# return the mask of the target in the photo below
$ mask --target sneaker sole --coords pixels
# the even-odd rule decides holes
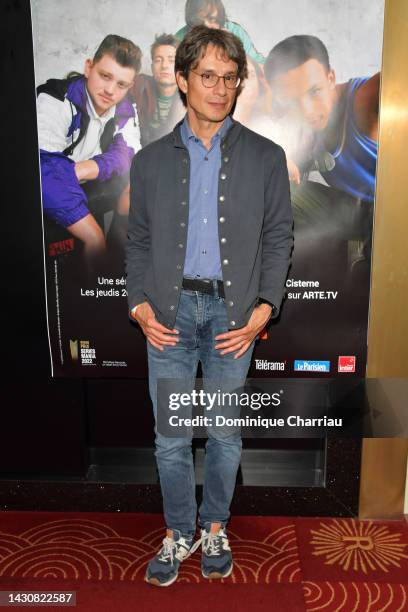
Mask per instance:
[[[169,586],[174,583],[177,579],[179,575],[177,575],[173,577],[168,581],[164,583],[160,582],[158,579],[153,577],[149,579],[146,575],[145,580],[146,582],[155,586],[161,587],[165,587]]]
[[[222,574],[219,572],[214,571],[207,575],[202,572],[202,576],[205,578],[210,579],[219,579],[228,577],[232,572],[233,568],[233,564],[231,564],[231,566],[228,571],[224,574]]]

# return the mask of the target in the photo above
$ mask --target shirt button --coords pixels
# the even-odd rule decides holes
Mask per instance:
[[[181,270],[182,268],[183,267],[179,264],[176,266],[178,270]]]
[[[222,180],[225,180],[227,177],[228,176],[224,173],[223,172],[220,176],[221,181]]]
[[[179,243],[178,246],[179,248],[183,248],[183,244],[181,243]]]
[[[172,304],[170,307],[170,310],[174,310],[175,308],[174,304],[173,306]]]
[[[206,224],[208,220],[206,219],[208,218],[204,218],[203,221],[205,224]]]
[[[224,162],[227,163],[228,163],[229,159],[228,155],[227,157],[226,155],[223,159]]]
[[[180,225],[180,226],[184,228],[186,225],[186,223],[185,222],[181,222]]]
[[[204,194],[208,194],[208,189],[204,189]]]
[[[182,206],[186,206],[187,202],[186,201],[182,201],[181,204]]]
[[[222,237],[220,241],[221,241],[222,244],[225,244],[227,241],[225,237]]]
[[[175,287],[174,285],[174,290],[177,291],[178,291],[179,287],[176,285]]]
[[[203,249],[202,254],[206,254],[207,252],[208,251],[204,250]]]
[[[232,307],[234,306],[234,302],[233,301],[229,301],[228,304],[231,308]]]
[[[230,285],[231,287],[231,282],[232,281],[229,280],[225,281],[225,285],[229,287]]]
[[[237,325],[236,324],[236,322],[232,320],[231,322],[230,320],[230,325],[233,326]]]
[[[226,219],[224,218],[226,217],[220,217],[219,220],[220,223],[224,223]]]
[[[182,180],[182,184],[186,184],[187,180],[188,179],[184,178]]]
[[[228,259],[224,259],[223,262],[224,265],[228,265],[229,264],[229,260]]]
[[[225,197],[226,196],[222,195],[219,197],[219,201],[221,202],[224,202],[225,201]]]

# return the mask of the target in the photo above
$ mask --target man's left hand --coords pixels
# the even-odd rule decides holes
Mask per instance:
[[[254,339],[262,330],[271,316],[272,312],[272,308],[269,304],[263,303],[255,308],[247,324],[242,328],[217,335],[215,338],[216,341],[223,341],[215,345],[215,349],[221,350],[221,355],[233,352],[238,351],[234,357],[234,359],[241,357],[247,351]]]

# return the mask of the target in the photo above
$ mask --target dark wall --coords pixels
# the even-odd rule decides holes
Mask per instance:
[[[3,271],[2,275],[3,331],[3,349],[4,363],[2,367],[3,381],[11,378],[21,380],[29,377],[46,379],[50,372],[50,365],[47,336],[43,265],[41,207],[39,181],[37,136],[35,121],[35,94],[30,9],[28,1],[6,0],[1,3],[1,36],[2,44],[1,63],[2,85],[1,91],[2,181],[4,192],[2,199],[2,253]]]
[[[51,380],[46,319],[42,240],[42,223],[37,138],[35,116],[35,92],[30,7],[29,0],[4,0],[0,5],[0,38],[2,42],[1,64],[2,84],[0,96],[1,108],[1,145],[2,195],[1,201],[2,293],[2,356],[0,396],[0,474],[82,474],[87,465],[86,437],[87,433],[84,402],[83,381]]]

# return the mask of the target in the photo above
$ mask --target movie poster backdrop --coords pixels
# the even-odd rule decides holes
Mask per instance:
[[[214,7],[203,4],[201,18],[225,10],[224,22],[212,24],[228,29],[240,37],[247,52],[249,75],[234,111],[234,118],[258,133],[282,145],[287,157],[295,225],[295,247],[280,317],[269,326],[255,348],[250,377],[330,377],[365,376],[377,143],[384,0],[359,0],[353,3],[297,0],[252,1],[225,0]],[[87,134],[73,147],[82,130],[78,115],[88,115],[88,129],[99,129],[108,139],[100,138],[98,150],[90,148],[89,158],[103,156],[120,133],[131,154],[168,131],[183,117],[184,110],[174,85],[172,58],[151,61],[151,46],[157,35],[168,34],[181,41],[186,31],[185,0],[86,0],[80,4],[75,0],[31,0],[42,178],[45,277],[49,339],[54,376],[83,377],[146,377],[147,371],[145,340],[139,329],[129,321],[123,260],[128,204],[128,174],[112,156],[113,172],[103,160],[98,178],[82,178],[75,173],[76,161],[86,159]],[[122,116],[118,121],[111,110],[104,114],[87,92],[86,63],[108,33],[128,38],[141,50],[141,66],[134,85],[121,102]],[[101,248],[95,255],[83,235],[73,227],[77,217],[53,212],[50,202],[67,200],[79,195],[86,214],[90,211]],[[167,40],[163,48],[171,57],[172,43]],[[71,113],[58,110],[65,101]],[[66,101],[69,74],[71,100]]]

